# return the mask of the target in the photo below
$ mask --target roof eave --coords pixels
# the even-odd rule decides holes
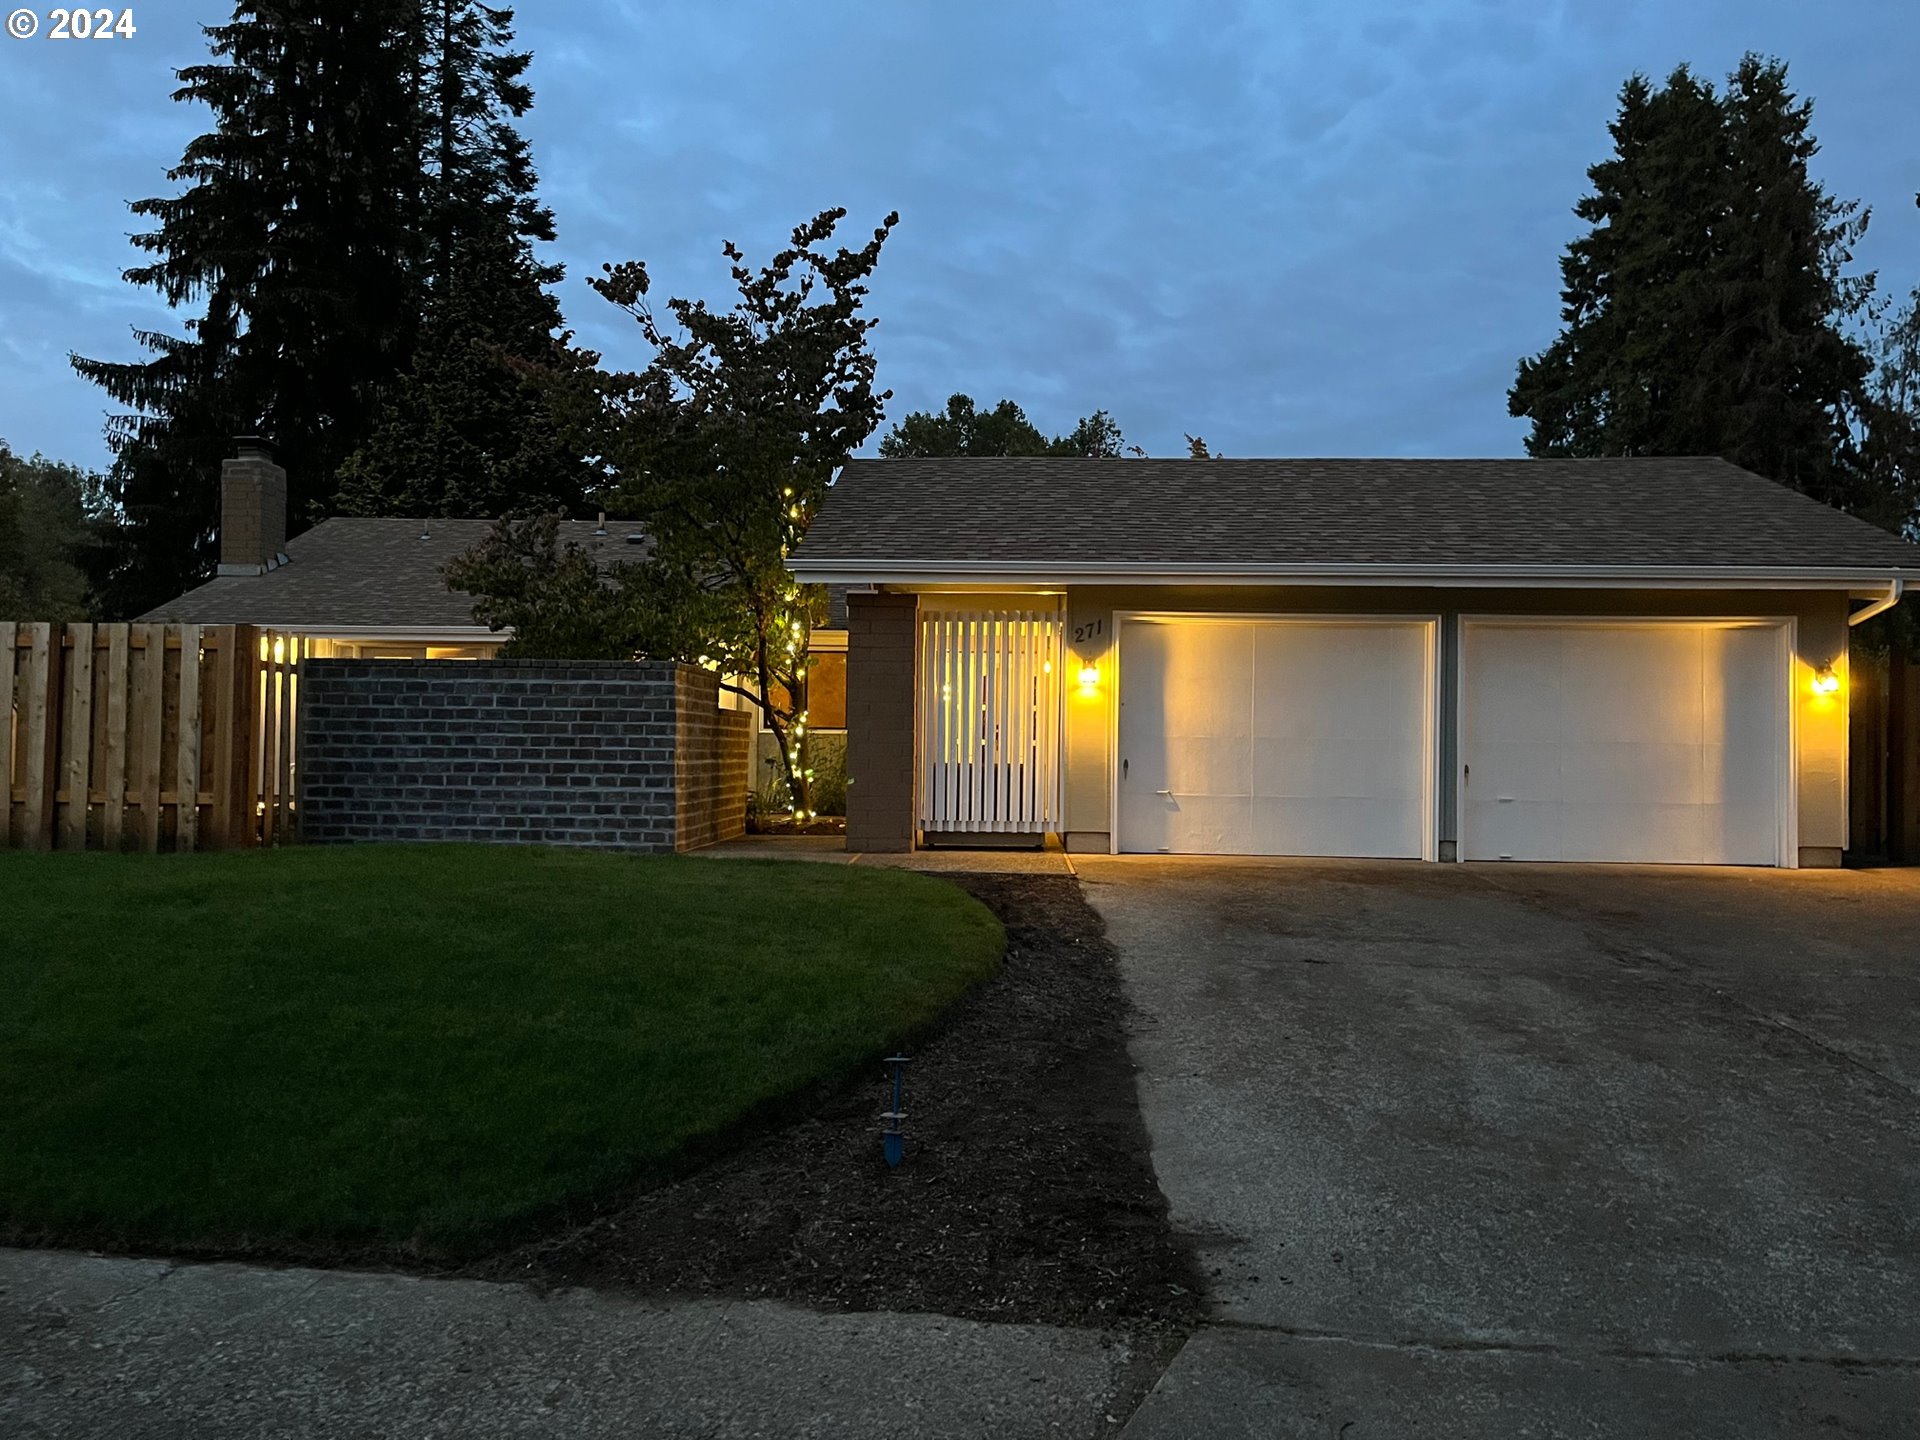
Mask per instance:
[[[1595,565],[1220,565],[1215,563],[1119,565],[1109,562],[867,560],[821,557],[800,559],[792,568],[802,583],[915,588],[944,586],[1177,585],[1421,586],[1443,588],[1569,588],[1786,589],[1883,591],[1892,580],[1920,580],[1920,571],[1898,567]]]

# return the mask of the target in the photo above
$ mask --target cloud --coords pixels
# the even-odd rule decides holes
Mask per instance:
[[[966,389],[987,402],[1008,394],[1054,431],[1103,406],[1154,454],[1178,453],[1188,431],[1233,454],[1513,454],[1524,432],[1504,408],[1515,360],[1546,345],[1557,326],[1557,260],[1623,78],[1636,69],[1660,76],[1682,59],[1719,76],[1750,46],[1786,57],[1815,109],[1828,188],[1878,207],[1863,259],[1901,292],[1920,279],[1920,214],[1910,207],[1920,128],[1903,59],[1920,41],[1920,11],[1862,0],[1808,8],[1794,0],[1446,0],[1294,0],[1290,3],[990,0],[943,6],[835,0],[802,10],[770,0],[707,7],[585,0],[519,10],[538,98],[526,126],[559,227],[569,322],[617,361],[639,360],[631,324],[584,285],[603,261],[645,257],[662,291],[726,298],[723,238],[762,258],[816,210],[844,204],[853,240],[895,207],[904,215],[872,288],[876,348],[897,415]],[[165,190],[164,172],[205,117],[168,101],[172,67],[200,57],[198,27],[180,13],[150,15],[125,49],[0,46],[0,125],[9,153],[0,181],[0,431],[16,444],[99,463],[101,395],[66,371],[64,353],[132,354],[127,326],[168,321],[151,298],[117,282],[128,263],[126,199]]]

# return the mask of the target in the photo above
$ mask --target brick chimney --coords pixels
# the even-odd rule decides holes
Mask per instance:
[[[287,517],[286,472],[275,462],[273,447],[267,440],[245,435],[235,440],[236,455],[223,462],[221,476],[222,499],[218,575],[259,575],[286,562]]]

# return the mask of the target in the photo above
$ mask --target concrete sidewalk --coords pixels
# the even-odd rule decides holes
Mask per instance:
[[[543,1294],[523,1286],[390,1275],[105,1258],[72,1253],[0,1250],[0,1434],[9,1437],[194,1437],[199,1440],[329,1437],[724,1437],[1089,1437],[1107,1432],[1138,1394],[1127,1347],[1088,1332],[895,1314],[826,1315],[763,1302],[656,1302],[576,1289]]]

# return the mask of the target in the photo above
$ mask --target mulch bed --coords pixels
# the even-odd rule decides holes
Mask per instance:
[[[1201,1277],[1192,1253],[1173,1233],[1152,1169],[1125,1041],[1130,1010],[1100,921],[1069,877],[953,876],[1003,919],[1009,940],[1004,971],[965,1000],[919,1049],[908,1072],[907,1160],[896,1172],[882,1162],[879,1113],[887,1107],[883,1076],[832,1098],[811,1114],[674,1183],[631,1196],[584,1225],[464,1267],[461,1273],[492,1279],[780,1299],[828,1309],[924,1311],[990,1321],[1043,1322],[1150,1334],[1186,1331],[1201,1316]]]
[[[746,823],[746,833],[754,835],[775,835],[780,836],[845,834],[846,824],[843,816],[818,816],[806,821],[795,821],[787,816],[768,817],[750,817]]]

